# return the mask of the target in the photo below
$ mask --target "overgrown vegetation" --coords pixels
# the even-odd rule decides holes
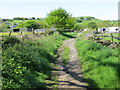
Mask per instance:
[[[0,23],[0,32],[4,32],[11,27],[9,27],[9,26],[3,23]]]
[[[31,28],[36,29],[45,28],[45,24],[42,22],[35,20],[28,20],[21,23],[21,24],[16,27],[19,28]]]
[[[12,29],[12,25],[18,26],[14,28],[21,28],[46,29],[51,28],[55,29],[61,33],[61,35],[57,33],[53,34],[54,31],[49,31],[49,30],[44,33],[43,34],[41,38],[37,40],[35,39],[34,41],[27,37],[27,34],[32,34],[31,32],[23,33],[25,34],[23,38],[23,40],[12,36],[13,37],[8,37],[9,33],[2,33],[3,37],[4,35],[4,40],[0,42],[2,42],[2,49],[3,47],[2,56],[3,61],[2,64],[2,78],[3,88],[45,88],[47,87],[46,82],[47,79],[52,79],[53,75],[51,75],[51,71],[54,66],[55,58],[57,49],[66,38],[75,38],[77,34],[75,33],[65,33],[67,30],[67,32],[78,31],[82,31],[87,28],[87,31],[85,31],[80,35],[82,36],[78,38],[76,42],[76,46],[78,50],[78,54],[81,61],[82,69],[84,77],[90,84],[91,87],[96,88],[120,88],[120,63],[118,59],[118,49],[120,48],[115,49],[109,48],[107,47],[92,41],[84,40],[87,36],[89,36],[93,35],[96,29],[100,27],[107,27],[118,26],[118,21],[112,21],[108,20],[104,21],[89,16],[83,17],[72,17],[72,15],[65,10],[61,8],[52,11],[48,14],[46,18],[40,19],[42,18],[35,19],[35,17],[30,18],[32,19],[20,17],[16,17],[12,19],[2,19],[1,21],[0,28],[0,32],[9,32],[8,28],[9,29]],[[62,58],[65,65],[68,63],[70,50],[67,46],[64,49]],[[17,35],[21,33],[19,33],[13,33],[10,35]],[[39,36],[38,33],[34,33],[34,35]],[[103,39],[107,39],[109,38],[105,38]],[[33,38],[35,37],[30,36]]]
[[[90,85],[90,87],[95,88],[120,88],[120,70],[119,72],[120,67],[120,63],[118,59],[118,54],[119,56],[118,52],[119,48],[115,49],[112,49],[92,41],[86,40],[82,40],[81,37],[79,37],[76,42],[76,47],[78,51],[78,54],[80,61],[83,73],[83,76],[87,81]]]
[[[52,67],[54,66],[55,58],[55,53],[57,49],[61,44],[64,39],[66,39],[67,38],[63,36],[56,33],[50,36],[45,36],[40,38],[40,39],[32,41],[28,39],[23,40],[25,41],[19,39],[15,37],[6,37],[2,43],[3,43],[2,48],[3,46],[2,55],[3,60],[2,63],[2,78],[3,88],[46,88],[47,86],[45,80],[48,79],[52,79],[53,76],[51,74]]]
[[[68,47],[64,47],[64,50],[62,56],[62,60],[64,65],[68,64],[69,57],[70,53],[70,48]]]

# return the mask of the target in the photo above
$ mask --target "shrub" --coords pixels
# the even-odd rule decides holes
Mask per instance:
[[[11,36],[9,36],[5,38],[3,42],[2,47],[3,49],[8,47],[13,46],[16,44],[20,43],[20,40],[18,38]]]

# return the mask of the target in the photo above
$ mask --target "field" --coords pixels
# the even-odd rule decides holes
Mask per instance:
[[[119,33],[112,33],[112,35],[115,37],[119,37]],[[103,35],[110,36],[111,36],[111,34],[111,33],[103,33]]]
[[[12,32],[11,35],[11,36],[20,35],[22,34],[19,32],[17,33]],[[9,33],[0,33],[0,36],[9,36]],[[32,32],[25,32],[21,33],[24,35],[25,34],[32,34]]]
[[[24,21],[22,20],[15,20],[11,21],[7,21],[6,23],[10,23],[11,24],[15,23],[18,24]]]

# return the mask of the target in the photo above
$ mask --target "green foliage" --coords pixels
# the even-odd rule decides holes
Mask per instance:
[[[88,25],[89,21],[85,21],[79,24],[79,25],[83,27],[84,28],[88,28]]]
[[[36,29],[41,28],[41,24],[40,24],[34,20],[29,20],[25,21],[16,27],[19,28],[31,28]]]
[[[76,37],[78,35],[77,32],[66,32],[68,33],[63,33],[71,37],[72,38]],[[66,37],[67,37],[67,36],[66,35]]]
[[[60,8],[55,10],[54,10],[48,14],[47,18],[46,19],[47,25],[51,25],[50,26],[58,29],[58,31],[63,31],[65,29],[69,29],[73,27],[74,25],[74,18],[72,18],[70,14],[65,11],[64,9]]]
[[[112,26],[110,22],[111,21],[102,21],[98,23],[98,27],[108,27]]]
[[[89,22],[88,24],[88,28],[92,29],[96,29],[97,28],[97,24],[94,22]]]
[[[81,17],[76,17],[76,21],[79,23],[86,21],[97,20],[99,20],[94,17],[88,16],[83,16]]]
[[[4,50],[5,49],[8,47],[14,46],[16,44],[20,43],[20,40],[18,38],[11,36],[9,37],[8,35],[4,40],[2,45]]]
[[[78,25],[82,28],[81,29],[89,28],[90,29],[94,29],[98,28],[98,25],[97,24],[102,21],[97,20],[93,20],[91,21],[84,21],[76,25]]]
[[[110,37],[111,36],[111,33],[102,33],[102,35],[104,35],[109,36],[109,37],[98,36],[98,38],[101,38],[103,40],[110,40],[112,43],[112,37]],[[119,37],[119,33],[112,33],[113,36],[115,37]],[[115,42],[119,43],[119,40],[118,40],[114,38],[113,37],[113,42]],[[99,34],[98,33],[98,35],[99,35]]]
[[[120,26],[120,21],[114,21],[110,23],[113,24],[111,25],[117,27]]]
[[[104,20],[97,19],[94,17],[88,16],[85,16],[81,17],[75,17],[76,21],[76,23],[81,23],[83,27],[84,26],[86,28],[90,28],[92,27],[88,27],[88,24],[91,22],[93,22],[97,24],[97,25],[94,26],[97,27],[95,26],[100,27],[98,28],[103,27],[107,27],[118,26],[118,21],[114,21],[106,20],[102,21]]]
[[[120,63],[118,59],[118,49],[112,49],[101,45],[95,42],[90,41],[86,40],[83,40],[79,38],[78,39],[76,42],[76,46],[78,51],[78,55],[80,59],[82,70],[84,72],[83,76],[88,82],[92,88],[120,88],[120,76],[119,78],[120,70],[119,72],[120,66],[119,68],[120,64]]]
[[[52,62],[53,64],[55,62],[55,58],[54,58],[57,48],[61,45],[63,40],[66,39],[64,36],[54,33],[56,34],[51,35],[53,36],[49,36],[43,37],[37,40],[31,41],[32,40],[27,40],[21,41],[18,39],[14,37],[7,37],[3,42],[3,48],[4,48],[2,52],[2,59],[3,57],[2,66],[2,80],[3,88],[44,88],[47,86],[45,80],[49,78],[49,80],[52,76],[51,75],[51,71],[53,66]]]
[[[36,18],[34,17],[30,18],[20,17],[14,17],[13,20],[34,20]]]
[[[0,27],[0,32],[5,32],[7,28],[8,30],[9,28],[9,26],[5,24],[2,24],[1,22]]]
[[[76,29],[76,31],[85,29],[84,25],[83,25],[80,23],[76,23],[73,28],[75,31]]]
[[[25,18],[21,17],[14,17],[13,20],[25,20]],[[26,20],[27,20],[27,19],[26,18]]]
[[[64,50],[62,56],[62,60],[64,65],[66,65],[68,63],[70,52],[70,48],[68,47],[64,47]]]

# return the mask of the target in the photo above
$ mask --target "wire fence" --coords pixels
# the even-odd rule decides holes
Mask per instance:
[[[98,35],[93,35],[96,37],[100,37],[104,38],[105,37],[110,38],[111,41],[114,42],[114,39],[118,40],[119,42],[120,38],[119,36],[117,37],[112,34],[114,33],[110,33],[110,35],[102,35],[104,34]]]

